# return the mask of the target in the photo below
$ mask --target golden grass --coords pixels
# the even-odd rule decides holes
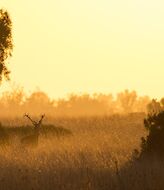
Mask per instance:
[[[20,143],[18,139],[9,146],[0,146],[0,189],[5,190],[11,189],[40,190],[60,190],[64,189],[73,190],[85,190],[89,189],[94,190],[127,190],[132,189],[136,190],[149,189],[163,189],[164,183],[162,180],[164,172],[163,163],[155,159],[146,162],[130,164],[132,150],[139,147],[141,137],[146,135],[146,132],[143,126],[143,121],[144,115],[140,114],[132,114],[134,115],[122,116],[101,117],[75,118],[50,118],[46,121],[51,121],[55,126],[61,125],[72,132],[72,135],[68,136],[46,138],[42,135],[39,140],[39,144],[37,148],[33,148],[23,147]]]

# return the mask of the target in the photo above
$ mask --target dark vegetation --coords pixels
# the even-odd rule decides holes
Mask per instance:
[[[162,100],[158,102],[159,101],[153,99],[151,103],[148,106],[148,113],[146,117],[143,121],[144,126],[147,131],[147,135],[141,138],[140,148],[134,150],[130,161],[129,161],[119,170],[118,175],[118,179],[120,180],[118,189],[132,189],[136,190],[140,189],[147,190],[147,189],[152,190],[162,190],[164,187],[164,170],[163,166],[164,160],[164,111],[163,98]],[[129,179],[129,184],[127,185],[128,181]]]
[[[141,148],[141,152],[142,156],[147,155],[152,156],[152,154],[154,154],[160,158],[162,159],[164,155],[164,111],[162,111],[158,113],[153,115],[148,115],[146,119],[144,120],[144,124],[149,133],[147,137],[146,138],[142,138]]]
[[[145,129],[148,131],[148,135],[146,137],[142,137],[141,140],[141,146],[140,155],[138,150],[136,150],[134,152],[134,158],[141,159],[150,158],[154,156],[160,158],[158,159],[163,159],[164,157],[164,112],[163,99],[159,102],[153,99],[151,103],[149,103],[148,108],[148,113],[146,117],[143,122],[144,124]]]
[[[6,61],[9,56],[10,58],[13,49],[12,34],[12,23],[9,15],[7,11],[0,9],[0,82],[1,82],[3,78],[8,80],[9,78],[10,71],[8,70]]]

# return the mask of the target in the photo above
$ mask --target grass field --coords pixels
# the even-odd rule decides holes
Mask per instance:
[[[42,131],[39,137],[39,142],[38,146],[34,148],[21,146],[20,139],[24,134],[29,134],[30,130],[26,123],[21,122],[21,118],[13,120],[2,119],[1,124],[0,132],[3,131],[6,135],[10,143],[1,143],[0,150],[0,190],[16,190],[20,189],[29,190],[60,190],[64,189],[73,190],[128,190],[146,190],[150,189],[155,190],[162,190],[164,186],[163,178],[164,171],[163,162],[153,158],[140,162],[136,162],[132,163],[131,159],[133,150],[140,147],[140,138],[146,135],[146,131],[143,125],[144,114],[135,113],[124,116],[117,115],[98,117],[66,118],[47,118],[42,128]]]

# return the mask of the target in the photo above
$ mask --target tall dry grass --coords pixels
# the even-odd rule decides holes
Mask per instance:
[[[124,190],[135,189],[133,190],[144,189],[163,189],[164,185],[163,179],[164,173],[163,162],[156,159],[148,160],[141,163],[131,162],[131,158],[132,152],[135,148],[139,148],[141,137],[146,135],[146,132],[143,126],[143,121],[144,115],[140,114],[130,114],[132,115],[122,116],[117,115],[109,117],[68,118],[47,118],[47,122],[51,122],[56,126],[60,125],[71,131],[73,135],[57,137],[55,136],[49,138],[41,135],[39,141],[39,146],[36,148],[32,148],[24,147],[20,144],[19,139],[15,140],[12,144],[0,147],[0,189],[11,190],[19,189],[32,190],[60,190],[64,189],[73,190],[85,190],[89,189],[94,190]],[[13,122],[14,126],[18,123],[18,119]],[[7,124],[5,119],[2,123]]]

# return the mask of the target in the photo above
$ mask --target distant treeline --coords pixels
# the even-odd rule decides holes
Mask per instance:
[[[148,103],[152,100],[147,96],[139,97],[135,91],[130,91],[126,90],[117,94],[116,98],[111,94],[102,94],[102,93],[90,95],[88,94],[79,95],[73,94],[69,95],[66,99],[51,100],[45,92],[39,91],[34,91],[31,95],[27,96],[24,92],[22,88],[17,88],[10,92],[6,92],[1,95],[0,100],[0,117],[14,117],[22,115],[25,113],[29,113],[35,115],[39,115],[37,114],[44,113],[50,116],[71,116],[69,117],[76,116],[80,116],[103,115],[109,115],[119,113],[145,112],[146,112]]]

